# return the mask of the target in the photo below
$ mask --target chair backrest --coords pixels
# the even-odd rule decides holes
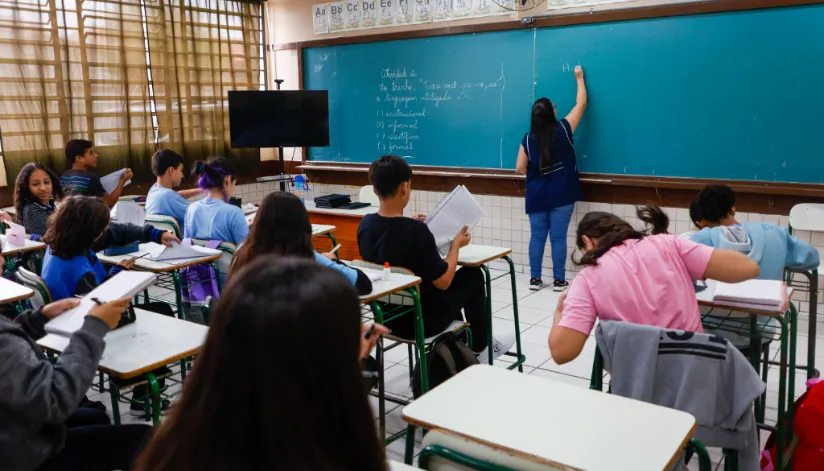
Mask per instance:
[[[430,471],[472,471],[479,468],[472,466],[472,462],[481,462],[492,466],[485,466],[486,469],[496,469],[502,471],[560,471],[564,468],[556,467],[511,454],[484,444],[441,430],[436,429],[428,431],[423,440],[419,466]],[[444,449],[453,452],[448,454],[453,458],[445,458],[446,453],[439,453]]]
[[[223,252],[220,259],[217,262],[221,274],[224,278],[228,273],[234,256],[237,249],[236,245],[230,242],[223,241],[217,248]],[[209,240],[199,239],[195,239],[191,239],[193,245],[204,247],[209,243]]]
[[[369,203],[374,206],[378,206],[380,204],[378,196],[374,192],[373,185],[367,185],[360,188],[359,194],[359,202],[365,203]]]
[[[793,206],[790,212],[789,219],[789,224],[793,230],[801,230],[817,232],[824,232],[824,204],[803,203]]]
[[[52,302],[52,297],[44,281],[39,276],[19,266],[14,274],[18,282],[34,291],[34,296],[28,300],[34,309],[38,309]]]
[[[174,234],[178,239],[182,239],[182,234],[179,222],[174,218],[175,217],[157,214],[146,214],[145,223],[149,224],[158,229],[169,231]]]

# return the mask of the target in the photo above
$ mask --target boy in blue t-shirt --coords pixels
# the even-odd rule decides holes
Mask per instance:
[[[197,195],[203,190],[195,189],[175,191],[174,189],[180,185],[184,177],[184,162],[182,156],[170,149],[164,149],[156,152],[152,157],[152,170],[157,179],[156,183],[150,189],[147,196],[145,209],[148,214],[155,214],[169,216],[175,218],[182,232],[185,215],[190,203],[185,199]]]

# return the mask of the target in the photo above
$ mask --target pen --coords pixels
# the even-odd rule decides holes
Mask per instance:
[[[105,302],[98,299],[99,298],[93,297],[91,299],[92,303],[93,302],[97,305],[101,305],[105,304]]]
[[[372,324],[365,334],[365,338],[368,339],[370,339],[374,332],[375,326],[375,324]]]
[[[148,252],[144,254],[133,258],[136,260],[147,256],[150,254],[150,253]]]
[[[342,244],[339,244],[333,248],[330,252],[330,254],[334,254],[337,251],[342,247]]]

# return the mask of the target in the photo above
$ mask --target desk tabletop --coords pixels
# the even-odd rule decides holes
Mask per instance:
[[[336,230],[336,226],[332,225],[328,225],[312,224],[312,236],[315,237],[328,234]]]
[[[190,266],[217,260],[222,256],[219,254],[201,257],[161,261],[154,261],[147,258],[143,258],[136,260],[135,265],[137,268],[155,273],[165,273],[170,272]],[[149,242],[150,243],[140,244],[138,252],[123,255],[111,256],[107,256],[100,252],[97,254],[99,259],[104,263],[115,265],[120,262],[146,253],[150,251],[157,250],[160,244]]]
[[[339,216],[344,216],[360,218],[368,214],[375,213],[378,211],[378,207],[372,206],[356,209],[344,209],[322,208],[318,208],[313,201],[305,201],[305,207],[307,211],[311,213],[324,214]]]
[[[38,241],[26,240],[24,245],[15,245],[8,242],[6,235],[0,235],[0,245],[2,248],[0,251],[0,255],[6,256],[35,251],[46,249],[46,244]]]
[[[378,280],[372,282],[373,291],[369,294],[361,296],[360,299],[363,304],[367,304],[389,295],[420,284],[421,280],[418,276],[396,273],[391,273],[388,280]]]
[[[33,290],[25,286],[19,284],[7,279],[0,277],[0,304],[17,302],[31,297],[35,294]]]
[[[687,413],[584,388],[486,365],[475,365],[463,371],[404,408],[402,414],[407,422],[429,429],[444,429],[527,459],[564,469],[593,471],[612,470],[655,471],[669,470],[697,426],[694,417]],[[489,407],[500,402],[501,398],[509,398],[504,406]]]
[[[460,250],[458,256],[458,266],[477,267],[511,254],[512,249],[508,248],[470,244]]]
[[[208,329],[206,326],[135,308],[137,320],[131,324],[109,332],[105,337],[106,346],[98,369],[120,378],[130,378],[195,354],[199,352],[205,340]],[[37,341],[39,346],[60,354],[69,344],[69,337],[49,334]]]
[[[785,312],[781,310],[777,310],[773,311],[769,310],[755,309],[742,304],[722,302],[717,302],[713,301],[716,283],[715,279],[706,281],[707,288],[695,294],[699,305],[714,308],[718,308],[750,314],[754,315],[772,317],[781,317]],[[794,289],[787,287],[787,299],[790,299]]]
[[[15,216],[16,214],[16,210],[13,206],[11,207],[0,208],[0,211],[5,212],[12,216]]]

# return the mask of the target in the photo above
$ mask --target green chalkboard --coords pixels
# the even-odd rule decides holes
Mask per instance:
[[[585,67],[590,105],[574,139],[581,172],[816,183],[824,181],[824,26],[824,5],[818,5],[631,21],[358,44],[304,50],[304,88],[329,90],[331,146],[309,149],[310,160],[368,162],[385,153],[409,156],[412,164],[459,167],[514,168],[519,142],[528,128],[530,105],[536,97],[547,96],[556,103],[561,116],[575,104],[575,84],[572,69],[577,63]]]

